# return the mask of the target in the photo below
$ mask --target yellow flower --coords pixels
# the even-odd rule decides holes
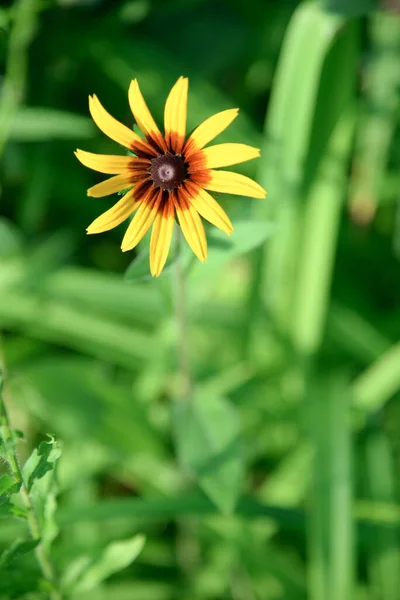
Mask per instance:
[[[152,225],[150,248],[150,274],[158,276],[164,267],[170,247],[176,211],[180,226],[188,244],[199,259],[205,262],[207,255],[207,242],[204,229],[200,216],[228,234],[234,230],[226,213],[206,190],[259,198],[264,198],[266,193],[262,187],[248,177],[232,172],[214,170],[256,158],[260,154],[258,149],[240,143],[227,143],[205,147],[234,120],[238,113],[238,109],[225,110],[209,118],[200,125],[186,138],[186,125],[188,78],[180,77],[167,98],[164,115],[165,135],[161,134],[145,102],[136,79],[132,81],[129,90],[129,102],[134,117],[146,139],[144,139],[116,120],[105,110],[96,96],[89,97],[89,106],[92,117],[99,128],[112,139],[130,150],[135,156],[98,155],[81,150],[74,152],[82,164],[96,171],[114,176],[90,188],[87,193],[93,197],[100,197],[131,188],[114,206],[95,220],[87,229],[88,234],[100,233],[116,227],[136,211],[135,215],[128,227],[122,242],[122,251],[131,250],[137,245]]]

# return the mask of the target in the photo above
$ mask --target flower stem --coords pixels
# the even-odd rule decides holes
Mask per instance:
[[[36,540],[41,538],[41,534],[39,522],[30,496],[26,487],[21,469],[15,448],[15,436],[11,427],[7,409],[4,401],[3,378],[3,374],[0,361],[0,439],[3,444],[4,458],[8,462],[14,481],[19,487],[19,493],[26,511],[27,520],[32,538]],[[45,548],[40,541],[35,550],[37,560],[43,576],[51,584],[53,589],[49,594],[50,600],[62,600],[62,596],[56,588],[56,578],[52,564]]]
[[[187,300],[184,269],[183,269],[181,253],[182,241],[182,233],[180,228],[178,228],[177,241],[177,258],[175,268],[175,314],[178,333],[178,366],[180,381],[179,397],[185,400],[189,400],[192,394],[192,382],[190,364],[190,348],[187,323]]]

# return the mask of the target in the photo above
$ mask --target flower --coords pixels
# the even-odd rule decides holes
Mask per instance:
[[[111,116],[104,108],[96,96],[89,97],[89,109],[93,119],[102,132],[132,152],[134,156],[99,155],[80,150],[74,152],[82,164],[96,171],[114,176],[90,188],[86,194],[93,197],[101,197],[130,188],[114,206],[95,220],[86,230],[90,234],[104,232],[117,226],[137,211],[125,233],[121,247],[122,251],[131,250],[138,244],[152,225],[150,248],[150,269],[152,275],[159,276],[164,266],[169,252],[176,213],[183,235],[196,256],[203,262],[207,256],[207,242],[204,229],[200,216],[228,234],[233,232],[232,224],[224,211],[207,190],[264,199],[266,193],[262,187],[248,177],[229,171],[217,171],[216,168],[229,166],[258,157],[260,153],[258,149],[239,143],[225,143],[206,147],[208,143],[229,126],[238,114],[238,109],[225,110],[205,120],[187,138],[186,126],[188,79],[181,76],[172,89],[167,99],[164,112],[165,136],[160,132],[145,102],[136,79],[132,81],[129,90],[129,103],[135,120],[144,135],[144,139]]]

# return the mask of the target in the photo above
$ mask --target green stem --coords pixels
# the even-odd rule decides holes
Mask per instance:
[[[9,464],[14,481],[19,487],[19,493],[26,511],[27,519],[31,535],[34,540],[41,538],[40,525],[35,510],[24,481],[22,472],[15,448],[15,440],[4,400],[3,391],[3,375],[0,367],[0,436],[3,442],[4,448],[4,458]],[[45,579],[49,581],[54,589],[49,595],[50,600],[62,600],[62,596],[56,588],[56,579],[53,567],[46,550],[40,541],[35,550],[36,555],[40,568]]]
[[[178,227],[177,244],[177,259],[175,267],[175,279],[174,284],[175,290],[175,314],[178,333],[178,360],[180,380],[180,388],[179,397],[182,399],[189,399],[192,394],[192,382],[190,364],[190,348],[187,323],[187,301],[184,269],[183,269],[181,253],[182,239],[182,232]]]

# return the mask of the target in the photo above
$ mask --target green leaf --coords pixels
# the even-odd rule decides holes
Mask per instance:
[[[323,0],[322,4],[326,10],[338,13],[343,15],[347,17],[364,15],[369,13],[378,8],[378,0]]]
[[[120,276],[82,268],[60,270],[46,280],[45,293],[80,309],[89,309],[92,314],[100,313],[102,317],[108,316],[121,321],[128,325],[139,323],[152,326],[164,316],[168,314],[164,306],[160,303],[158,294],[154,286],[133,285],[125,285],[121,280]]]
[[[212,228],[207,234],[208,242],[208,258],[205,264],[195,261],[190,268],[190,281],[195,282],[200,281],[206,278],[212,278],[219,271],[233,258],[247,253],[262,245],[265,241],[274,231],[274,227],[272,223],[256,220],[245,221],[234,223],[234,231],[229,237],[223,232],[216,228]],[[186,248],[184,253],[193,252],[188,248]]]
[[[152,279],[150,271],[149,260],[150,254],[148,246],[140,252],[133,260],[125,273],[124,278],[127,281],[134,281],[145,279]],[[169,272],[176,261],[175,253],[170,252],[166,263],[161,275],[162,276]]]
[[[310,567],[313,573],[309,580],[309,595],[310,599],[329,598],[333,600],[352,598],[355,554],[354,549],[353,490],[352,463],[352,438],[350,414],[350,401],[348,381],[342,376],[336,374],[323,380],[317,380],[311,383],[308,401],[308,421],[314,445],[312,496],[312,511],[310,511],[309,536]]]
[[[11,516],[24,519],[26,518],[26,511],[18,506],[11,502],[8,496],[2,495],[4,496],[0,496],[0,518],[3,518]]]
[[[79,506],[65,506],[60,509],[57,516],[59,523],[64,526],[72,526],[73,524],[89,522],[96,523],[111,523],[122,518],[138,521],[145,519],[152,523],[158,521],[176,519],[188,516],[196,516],[215,515],[217,511],[215,504],[199,490],[172,497],[162,496],[153,498],[123,497],[103,500]],[[235,513],[245,518],[252,517],[266,517],[276,520],[283,529],[303,528],[304,524],[304,516],[302,512],[291,508],[284,508],[263,504],[252,498],[240,498]],[[400,517],[397,508],[386,507],[387,510],[371,515],[373,511],[369,505],[365,520],[387,523],[400,523]]]
[[[55,463],[61,454],[61,449],[53,436],[49,436],[49,441],[41,442],[38,448],[33,450],[32,454],[25,464],[23,470],[23,475],[26,482],[27,491],[30,492],[35,481],[42,478],[47,472],[53,469]]]
[[[199,485],[222,513],[229,514],[233,512],[241,487],[244,465],[240,432],[240,425],[238,415],[234,407],[224,399],[204,393],[198,393],[189,401],[176,402],[173,407],[174,430],[178,456],[183,468],[189,472],[197,481]]]
[[[52,436],[48,436],[50,440],[41,443],[38,448],[34,450],[24,466],[23,475],[29,493],[31,497],[40,526],[42,543],[49,551],[52,542],[58,534],[58,527],[55,521],[56,501],[57,487],[55,475],[55,466],[61,454],[61,449],[58,443]]]
[[[31,552],[39,544],[40,540],[38,539],[30,539],[26,540],[17,540],[7,549],[0,555],[0,568],[7,567],[11,563],[22,555]]]
[[[44,279],[47,277],[69,258],[75,249],[74,235],[69,230],[60,229],[45,238],[40,241],[41,242],[30,249],[29,255],[25,257],[25,277],[23,283],[24,289],[38,289],[42,284]]]
[[[0,10],[0,31],[4,30],[8,27],[10,19],[9,13],[12,11],[2,8]]]
[[[19,487],[19,486],[10,475],[6,474],[0,477],[0,496],[4,496],[3,495],[7,496],[12,494],[18,491]]]
[[[400,389],[400,343],[396,343],[385,352],[363,372],[359,375],[353,383],[353,394],[354,404],[368,414],[379,411]]]
[[[151,357],[154,350],[153,341],[149,333],[133,327],[127,327],[110,318],[101,317],[88,308],[87,310],[69,305],[63,299],[59,301],[46,300],[46,319],[43,318],[43,305],[42,298],[32,293],[8,292],[2,295],[2,300],[0,304],[0,327],[11,327],[23,330],[25,335],[29,332],[33,337],[53,342],[124,366],[129,369],[138,368],[137,364]],[[130,286],[125,286],[128,292]],[[148,313],[148,307],[144,312]]]
[[[63,589],[77,593],[91,590],[97,587],[100,583],[113,574],[118,572],[130,565],[135,560],[142,550],[145,542],[145,537],[142,535],[137,535],[129,539],[115,542],[108,545],[99,557],[92,560],[86,556],[80,557],[73,562],[65,572],[63,577],[62,584]]]
[[[302,212],[304,193],[314,178],[321,152],[325,147],[327,139],[310,155],[311,138],[322,130],[326,133],[326,115],[322,115],[322,120],[316,126],[315,115],[325,61],[340,32],[343,28],[344,20],[336,15],[328,14],[322,10],[319,2],[307,2],[298,4],[286,31],[276,72],[267,116],[264,142],[259,163],[259,181],[269,192],[269,202],[256,204],[260,218],[274,218],[279,234],[273,237],[269,243],[266,255],[265,275],[260,286],[264,287],[269,310],[277,326],[284,331],[289,329],[293,313],[295,287],[297,282],[299,249],[301,240]],[[341,80],[333,89],[328,79],[327,93],[340,93],[342,89]],[[346,73],[350,62],[344,62],[343,67]],[[333,124],[329,118],[328,123],[331,130]],[[332,105],[328,99],[327,110]]]
[[[360,109],[353,162],[357,167],[352,174],[349,202],[351,212],[357,219],[357,215],[366,222],[373,218],[377,206],[382,197],[381,191],[387,180],[387,171],[397,127],[400,104],[400,97],[398,92],[400,85],[400,72],[398,68],[400,57],[400,20],[391,13],[378,12],[369,20],[370,43],[369,56],[364,75],[365,84],[363,103]]]
[[[366,559],[369,578],[379,600],[396,600],[399,596],[400,575],[399,571],[400,557],[399,535],[395,528],[384,528],[378,530],[366,546],[367,554]],[[365,455],[365,480],[364,484],[367,488],[369,497],[378,505],[380,503],[395,506],[398,499],[397,493],[398,475],[391,445],[385,434],[379,431],[373,431],[366,440]]]
[[[0,495],[0,517],[8,515],[11,507],[13,506],[10,502],[8,496],[4,495]]]
[[[16,226],[12,223],[6,219],[2,217],[0,220],[0,258],[7,258],[11,256],[15,255],[19,253],[22,247],[22,238]]]
[[[18,112],[13,121],[11,127],[10,136],[12,140],[17,141],[29,142],[59,139],[76,139],[89,138],[94,135],[95,129],[91,120],[80,115],[59,110],[42,107],[22,107]]]

